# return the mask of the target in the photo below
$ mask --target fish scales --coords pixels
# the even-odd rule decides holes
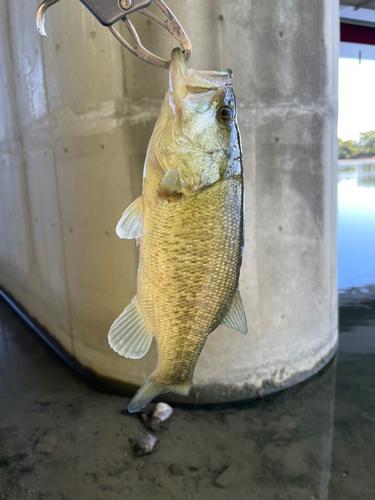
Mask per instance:
[[[161,179],[151,177],[154,170],[150,165],[151,182],[145,187],[144,234],[142,238],[138,276],[138,301],[151,331],[155,335],[159,348],[158,367],[154,377],[157,382],[171,383],[171,375],[174,382],[183,383],[190,380],[198,357],[209,333],[220,324],[229,306],[238,284],[242,248],[243,228],[242,219],[243,191],[241,179],[224,179],[193,197],[171,203],[167,200],[160,202],[156,191]]]
[[[220,325],[224,324],[246,335],[247,331],[246,317],[238,287],[244,240],[244,192],[242,159],[240,137],[236,120],[236,103],[231,83],[231,71],[217,72],[188,70],[180,48],[172,52],[169,80],[169,88],[149,144],[144,170],[142,195],[126,209],[116,228],[117,234],[123,238],[134,239],[141,242],[137,281],[137,294],[111,327],[108,336],[111,347],[121,355],[136,359],[146,354],[154,336],[158,347],[158,365],[129,404],[129,412],[138,411],[159,394],[171,391],[187,396],[191,386],[195,366],[208,335]]]

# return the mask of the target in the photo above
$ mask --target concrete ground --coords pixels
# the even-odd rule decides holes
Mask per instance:
[[[149,432],[138,417],[127,413],[128,398],[97,392],[68,366],[1,300],[0,305],[0,500],[34,499],[43,500],[191,499],[338,500],[374,499],[375,481],[375,294],[367,293],[357,299],[350,291],[341,297],[341,340],[339,354],[319,375],[295,387],[266,398],[237,405],[201,409],[175,408],[173,415],[164,427],[154,434],[161,443],[156,453],[141,457],[134,457],[131,439],[141,437]]]

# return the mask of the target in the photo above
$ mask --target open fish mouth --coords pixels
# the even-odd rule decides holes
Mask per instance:
[[[206,141],[197,140],[196,134],[191,134],[191,127],[187,122],[186,116],[192,111],[197,115],[203,114],[213,108],[213,114],[222,106],[231,106],[234,118],[236,114],[236,107],[231,80],[232,76],[232,70],[218,71],[199,71],[188,69],[182,51],[178,47],[172,51],[169,79],[169,92],[168,107],[171,114],[169,121],[171,125],[171,139],[180,150],[187,150],[196,157],[207,155],[214,155],[223,149],[218,143],[209,145]],[[203,134],[207,127],[202,116],[202,120],[196,120],[195,131],[199,137],[200,126]],[[185,117],[182,124],[182,113]]]
[[[182,51],[178,48],[175,48],[172,52],[171,58],[170,75],[170,91],[181,99],[185,99],[188,93],[197,94],[215,91],[231,86],[232,70],[228,69],[224,71],[198,71],[192,69],[188,70]]]

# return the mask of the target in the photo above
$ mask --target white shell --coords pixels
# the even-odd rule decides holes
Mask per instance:
[[[156,404],[156,408],[154,413],[153,414],[153,418],[157,418],[161,421],[159,422],[163,422],[166,420],[173,414],[173,409],[166,403],[160,402]]]

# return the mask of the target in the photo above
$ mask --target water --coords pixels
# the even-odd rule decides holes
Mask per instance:
[[[160,441],[160,450],[146,457],[134,457],[129,439],[138,438],[148,432],[137,417],[127,414],[128,398],[97,392],[75,373],[0,300],[0,500],[70,500],[91,499],[114,500],[147,498],[153,500],[227,500],[233,498],[240,500],[375,500],[375,164],[348,165],[339,169],[339,230],[338,239],[340,306],[340,339],[338,356],[316,376],[292,388],[262,399],[245,403],[194,409],[176,408],[170,420],[156,435]]]
[[[174,414],[156,434],[161,446],[154,454],[144,457],[133,457],[130,439],[140,437],[150,431],[144,428],[139,418],[126,412],[129,398],[97,392],[73,371],[0,300],[0,500],[136,500],[140,499],[163,500],[235,500],[374,500],[375,482],[375,345],[370,342],[374,337],[375,308],[347,307],[345,320],[342,324],[340,354],[318,375],[292,388],[265,398],[245,403],[194,409],[174,408]],[[219,479],[224,470],[230,471]]]
[[[368,285],[375,284],[375,163],[354,163],[339,164],[338,175],[338,290],[342,292],[352,287],[360,288]]]

